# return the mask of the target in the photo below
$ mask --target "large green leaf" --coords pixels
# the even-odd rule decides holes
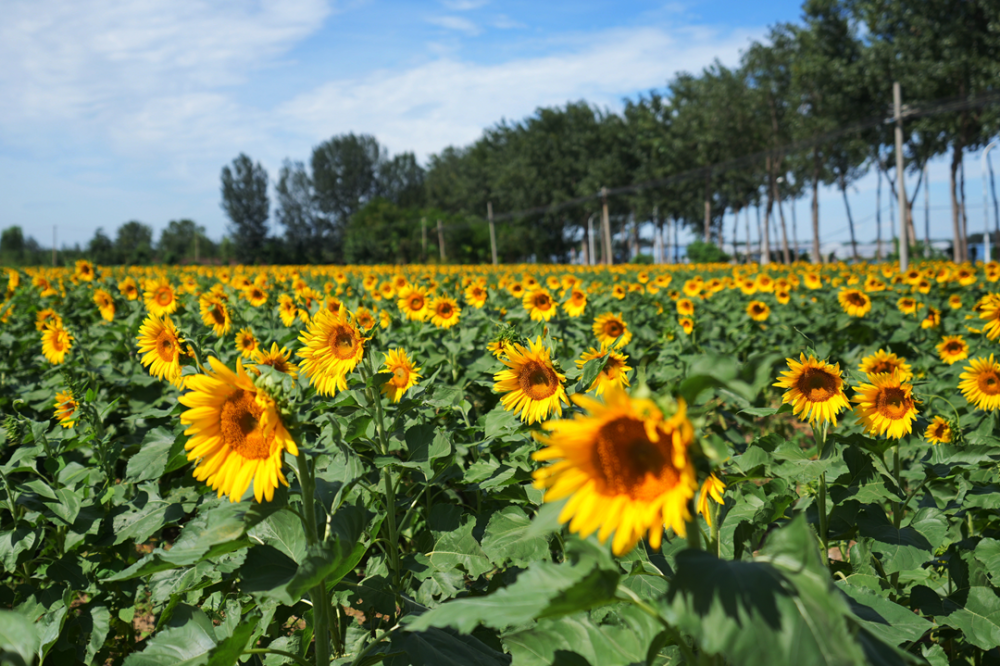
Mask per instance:
[[[548,559],[549,550],[547,538],[540,536],[528,536],[528,530],[532,522],[521,508],[515,506],[506,506],[491,517],[482,541],[483,550],[494,564],[502,566],[509,562],[515,566],[526,567],[533,561]]]
[[[865,587],[854,586],[847,581],[837,581],[837,586],[850,597],[850,606],[852,611],[859,619],[863,627],[890,645],[899,645],[916,641],[933,628],[933,624],[908,608],[899,605]]]
[[[9,664],[13,666],[30,666],[34,661],[35,654],[39,650],[40,640],[37,632],[32,622],[21,614],[14,611],[0,610],[0,663]]]
[[[432,628],[425,631],[394,636],[388,650],[389,655],[383,663],[389,666],[506,666],[510,663],[508,656],[490,647],[475,637],[458,635],[443,629]]]
[[[992,589],[980,586],[974,586],[964,591],[962,599],[943,598],[926,586],[918,585],[913,588],[910,602],[914,609],[925,615],[932,616],[938,623],[952,627],[961,631],[970,643],[984,650],[991,650],[1000,644],[1000,599]]]
[[[209,654],[216,646],[215,630],[211,620],[200,610],[183,604],[175,608],[168,627],[156,633],[148,642],[142,652],[130,654],[125,660],[123,666],[200,666],[208,664]]]
[[[908,570],[918,569],[932,557],[933,547],[925,536],[912,527],[895,528],[881,509],[867,505],[858,518],[859,534],[870,539],[873,552],[882,555],[882,567],[887,574]]]

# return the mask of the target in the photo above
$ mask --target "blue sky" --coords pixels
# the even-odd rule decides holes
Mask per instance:
[[[225,0],[176,3],[169,0],[8,0],[3,4],[0,36],[0,228],[16,224],[47,246],[57,225],[59,244],[85,244],[99,226],[111,233],[123,222],[137,218],[159,231],[172,219],[193,218],[218,240],[227,222],[219,204],[219,170],[241,151],[262,162],[274,179],[283,158],[307,160],[312,146],[336,134],[352,131],[373,134],[393,152],[413,150],[421,160],[449,145],[465,145],[502,118],[522,118],[539,107],[581,99],[616,110],[623,99],[664,85],[677,70],[698,71],[716,58],[732,66],[752,39],[763,37],[770,24],[799,19],[799,2],[752,3],[729,0],[702,2],[508,2],[461,0],[419,3],[359,1],[338,3],[321,0]],[[843,205],[837,192],[823,192],[823,233],[845,239]],[[874,206],[874,178],[861,181],[851,195],[857,218]],[[946,172],[943,161],[932,168],[932,205],[947,204]],[[978,158],[966,164],[967,192],[972,204],[981,201]],[[932,233],[947,234],[947,211],[934,212]],[[799,207],[799,228],[806,230],[808,204]],[[970,228],[980,210],[970,206]]]

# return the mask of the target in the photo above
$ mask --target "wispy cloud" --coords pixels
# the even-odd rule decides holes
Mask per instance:
[[[482,31],[477,24],[465,18],[454,16],[439,16],[435,17],[431,17],[427,19],[428,23],[451,30],[459,31],[471,36],[477,35]]]
[[[441,4],[452,11],[468,11],[480,8],[488,4],[488,0],[442,0]]]

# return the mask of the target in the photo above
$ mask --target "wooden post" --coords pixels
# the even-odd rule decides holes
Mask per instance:
[[[437,227],[439,247],[440,259],[442,262],[446,262],[446,254],[444,241],[443,226],[442,222],[439,218],[437,221]]]
[[[613,264],[612,241],[610,227],[609,214],[607,200],[607,187],[601,187],[602,205],[602,224],[604,240],[604,263],[608,265]]]
[[[421,218],[422,245],[422,250],[423,262],[426,263],[427,261],[427,237],[426,218]]]
[[[903,136],[900,82],[893,82],[893,91],[895,127],[895,138],[898,204],[900,223],[899,246],[900,268],[901,272],[908,271],[909,255],[909,243],[907,203],[905,192],[905,166],[902,148]]]
[[[487,202],[487,209],[489,225],[492,257],[492,262],[494,266],[498,265],[498,259],[493,211],[491,202]]]

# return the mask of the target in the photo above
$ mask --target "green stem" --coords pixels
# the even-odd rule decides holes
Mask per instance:
[[[624,597],[620,596],[618,598],[631,604],[659,622],[666,632],[671,635],[682,654],[685,664],[696,664],[697,660],[692,649],[682,638],[679,632],[672,626],[651,606],[646,602],[641,599],[631,590],[623,586],[618,586],[618,592],[625,595]]]
[[[898,491],[902,493],[901,474],[901,463],[899,453],[899,442],[893,448],[893,472]],[[893,524],[896,529],[900,529],[902,518],[902,510],[903,504],[900,502],[892,502],[893,512]]]
[[[721,558],[721,545],[719,535],[720,528],[719,519],[719,512],[720,506],[710,499],[708,508],[711,519],[710,534],[712,548],[715,555]]]
[[[303,666],[312,666],[309,662],[296,654],[277,649],[261,648],[255,648],[251,649],[243,650],[242,654],[274,654],[293,660],[294,662]]]
[[[330,659],[330,642],[327,622],[328,618],[329,602],[324,577],[310,592],[313,604],[315,632],[315,653],[317,666],[328,666]],[[315,495],[315,484],[311,467],[306,455],[301,450],[297,458],[303,506],[303,524],[307,543],[309,547],[319,546],[314,499]]]
[[[818,528],[821,547],[821,558],[825,566],[829,566],[828,516],[827,509],[827,487],[825,470],[820,474],[817,498]],[[813,425],[813,432],[818,451],[818,458],[821,459],[826,452],[826,443],[828,431],[827,425],[825,422],[822,426]]]
[[[371,651],[380,643],[397,631],[402,625],[397,624],[389,630],[385,631],[377,637],[362,650],[357,655],[351,663],[353,666],[361,664]]]
[[[697,515],[695,512],[691,512],[692,518],[688,521],[686,526],[687,530],[687,547],[694,550],[701,550],[701,530],[697,520]]]

